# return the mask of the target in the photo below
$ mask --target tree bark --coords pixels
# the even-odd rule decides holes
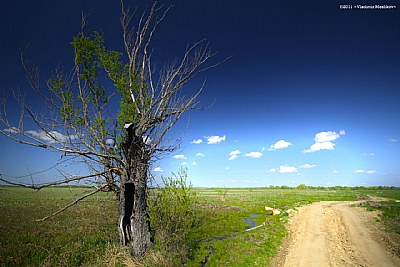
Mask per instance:
[[[125,246],[130,246],[132,255],[137,256],[142,256],[152,244],[150,237],[150,223],[148,214],[147,199],[147,189],[149,156],[142,138],[135,136],[132,127],[128,130],[128,141],[124,144],[125,148],[124,150],[126,157],[126,162],[128,167],[125,179],[121,179],[121,191],[119,197],[119,231],[121,244]]]
[[[143,255],[146,251],[151,245],[150,234],[150,223],[148,214],[147,203],[147,196],[146,198],[147,190],[147,185],[146,180],[140,180],[137,182],[135,182],[134,199],[132,214],[130,218],[131,225],[131,229],[132,237],[130,245],[131,245],[131,250],[133,255]]]

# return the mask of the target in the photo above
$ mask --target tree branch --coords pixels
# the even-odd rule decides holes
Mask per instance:
[[[36,185],[32,185],[21,183],[12,182],[7,180],[0,177],[0,181],[2,181],[9,184],[33,189],[38,190],[42,189],[46,187],[53,186],[70,183],[71,182],[78,181],[89,178],[102,175],[115,170],[106,170],[106,171],[94,173],[92,174],[80,176],[75,177],[64,180],[46,183]]]
[[[99,188],[85,195],[78,198],[74,201],[64,207],[53,213],[52,214],[45,217],[41,219],[37,219],[36,221],[40,222],[45,221],[45,220],[54,216],[66,210],[72,206],[76,204],[80,201],[97,193],[104,189],[104,188],[108,186],[108,184],[104,184]]]

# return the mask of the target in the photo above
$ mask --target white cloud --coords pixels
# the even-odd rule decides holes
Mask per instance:
[[[249,152],[251,153],[246,153],[244,156],[252,158],[259,158],[263,156],[264,155],[260,152]]]
[[[337,170],[333,170],[332,172],[333,174],[337,174],[339,172]]]
[[[269,169],[267,172],[270,173],[275,173],[278,171],[274,168]]]
[[[238,150],[234,150],[232,151],[227,155],[231,156],[227,159],[229,160],[233,160],[237,158],[239,154],[240,154],[242,153]]]
[[[292,143],[284,140],[281,140],[277,141],[273,146],[272,144],[270,148],[268,149],[271,151],[272,151],[285,148],[286,148],[293,144]]]
[[[223,141],[225,141],[226,137],[225,135],[223,136],[211,136],[205,137],[207,140],[207,144],[218,144]]]
[[[196,161],[193,161],[192,164],[193,166],[197,166],[198,165]]]
[[[9,128],[3,129],[3,131],[8,133],[15,134],[20,132],[20,131],[19,129],[15,127],[13,127]]]
[[[150,137],[148,136],[143,136],[142,138],[144,143],[147,145],[150,145],[152,141]]]
[[[114,140],[109,138],[107,139],[106,140],[106,144],[107,146],[111,146],[111,148],[114,144]]]
[[[230,167],[228,166],[224,168],[226,169],[224,170],[230,170]]]
[[[335,144],[331,142],[325,142],[321,143],[316,143],[311,146],[310,149],[304,151],[304,153],[311,153],[322,150],[333,150],[335,146]]]
[[[311,153],[322,150],[334,150],[335,146],[336,145],[332,142],[336,140],[341,137],[339,136],[345,135],[345,131],[341,129],[339,133],[333,132],[335,131],[320,132],[316,134],[314,139],[315,143],[311,145],[309,149],[302,151],[305,153]]]
[[[369,152],[371,153],[366,153],[360,154],[363,156],[375,156],[375,153],[373,152]]]
[[[265,146],[264,148],[263,146],[261,149],[262,152],[266,150]]]
[[[330,142],[335,140],[339,138],[340,136],[341,135],[337,133],[332,131],[329,131],[325,132],[320,132],[315,135],[315,142],[318,143]]]
[[[176,154],[178,155],[174,155],[173,158],[176,159],[187,159],[187,157],[185,155],[181,154]]]
[[[156,169],[155,167],[153,171],[156,172],[163,172],[163,169],[160,167],[156,167]]]
[[[398,142],[398,139],[393,137],[389,139],[389,142],[393,144],[394,143]]]
[[[182,162],[181,165],[183,166],[189,164],[186,162]]]
[[[30,131],[26,131],[26,133],[36,138],[41,139],[41,140],[46,142],[53,143],[56,141],[45,132],[44,131],[40,131],[28,130]]]
[[[239,156],[235,155],[231,155],[228,159],[228,160],[232,161],[230,160],[234,160]]]
[[[241,153],[240,150],[234,150],[229,153],[230,157],[232,155],[237,155]]]
[[[298,169],[295,167],[290,166],[286,165],[282,165],[281,167],[280,165],[279,172],[282,173],[293,173],[297,172]]]
[[[316,167],[317,165],[304,164],[299,166],[298,167],[298,168],[303,169],[307,169]]]
[[[201,157],[205,157],[205,154],[204,154],[200,152],[196,154],[196,156]]]
[[[358,170],[356,170],[355,173],[361,173],[372,174],[377,172],[374,170],[366,170],[368,171],[360,169]]]
[[[200,144],[204,141],[201,139],[197,139],[195,140],[194,140],[190,143],[193,144]]]
[[[56,131],[52,131],[46,132],[42,130],[38,131],[32,130],[28,130],[30,131],[26,131],[25,133],[30,135],[41,140],[42,141],[47,142],[51,144],[56,143],[64,143],[70,140],[73,140],[78,138],[74,135],[69,135],[71,136],[64,135]]]

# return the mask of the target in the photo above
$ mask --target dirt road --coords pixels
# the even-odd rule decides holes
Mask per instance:
[[[377,214],[358,207],[350,206],[359,202],[347,202],[320,202],[300,208],[298,212],[293,216],[288,224],[289,235],[286,239],[278,256],[272,262],[272,266],[386,266],[400,266],[399,244],[391,238],[389,234],[384,232],[382,224],[377,222]]]

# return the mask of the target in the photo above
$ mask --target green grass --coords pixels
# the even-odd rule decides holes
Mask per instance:
[[[380,197],[393,199],[396,200],[400,200],[400,190],[359,190],[358,193],[363,194],[376,196]]]
[[[89,189],[79,188],[50,188],[38,191],[12,187],[0,187],[0,266],[38,266],[42,265],[53,266],[79,266],[92,263],[94,259],[93,255],[101,254],[109,244],[118,241],[118,236],[115,230],[117,219],[115,204],[111,195],[103,193],[86,200],[55,217],[39,223],[35,220],[45,217],[73,200],[78,196],[83,194]]]
[[[386,198],[393,199],[389,201],[379,202],[367,201],[361,205],[365,207],[370,211],[375,210],[379,210],[383,213],[380,214],[381,218],[380,220],[385,224],[387,231],[395,233],[400,235],[400,190],[364,190],[358,192],[365,194]]]
[[[195,230],[191,239],[198,240],[192,259],[188,262],[188,266],[197,266],[207,258],[208,266],[266,266],[271,258],[276,254],[283,238],[286,234],[285,225],[287,218],[285,211],[291,209],[320,200],[352,200],[357,198],[356,192],[351,191],[301,190],[287,189],[289,190],[266,189],[202,189],[197,192],[202,200],[199,210],[205,218],[202,225]],[[253,219],[258,226],[265,222],[265,226],[258,229],[246,232],[244,219],[249,217],[253,214],[261,214]],[[266,215],[265,206],[277,208],[284,212],[279,216]]]
[[[366,202],[361,204],[361,206],[366,208],[369,212],[370,211],[378,210],[382,212],[378,215],[381,217],[379,220],[384,222],[387,231],[395,233],[399,235],[400,235],[400,202],[397,202],[393,200],[391,201],[378,202],[368,201]]]
[[[112,194],[100,193],[79,203],[61,214],[43,222],[35,221],[50,214],[89,190],[84,188],[49,188],[38,191],[13,187],[0,187],[0,266],[123,266],[131,264],[128,252],[118,246],[116,203]],[[282,239],[286,235],[285,224],[287,217],[285,211],[306,204],[321,200],[355,200],[358,194],[372,194],[399,199],[400,190],[379,191],[333,190],[258,189],[196,189],[199,197],[199,203],[195,210],[202,219],[199,225],[191,231],[191,252],[186,266],[267,266],[270,259],[276,254]],[[244,219],[249,217],[253,214],[261,214],[253,219],[257,225],[265,223],[264,227],[246,232]],[[264,206],[274,207],[284,211],[280,216],[265,215]],[[152,253],[152,262],[161,262],[157,253]],[[139,266],[153,266],[145,260]],[[399,209],[390,211],[398,216]],[[390,213],[385,218],[390,218]]]

